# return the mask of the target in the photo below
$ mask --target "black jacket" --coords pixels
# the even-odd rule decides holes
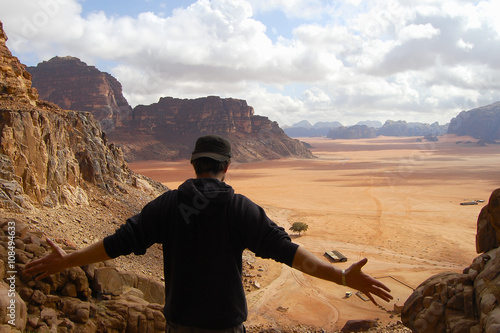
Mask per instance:
[[[155,243],[163,243],[166,302],[164,312],[167,321],[175,324],[213,329],[222,329],[238,325],[245,321],[247,316],[246,300],[241,277],[242,271],[242,251],[247,248],[260,257],[273,259],[291,266],[298,246],[292,242],[283,228],[278,226],[268,218],[263,209],[244,196],[233,192],[232,187],[215,179],[208,178],[188,179],[177,190],[169,191],[147,204],[139,214],[131,218],[112,235],[105,238],[104,243],[107,254],[112,258],[134,252],[136,255],[144,254],[147,248]]]

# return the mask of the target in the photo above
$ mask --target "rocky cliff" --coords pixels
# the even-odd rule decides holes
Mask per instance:
[[[71,57],[55,57],[47,61],[40,63],[35,67],[26,67],[27,71],[31,73],[33,86],[37,89],[41,99],[54,103],[64,109],[91,112],[100,123],[103,130],[108,133],[113,131],[116,126],[121,126],[123,121],[129,119],[132,109],[122,94],[121,84],[110,74],[100,71],[96,68],[88,65],[77,58]]]
[[[2,28],[0,36],[1,76],[2,90],[0,96],[0,159],[2,163],[0,169],[0,207],[21,211],[36,206],[56,207],[63,205],[70,207],[88,204],[88,190],[91,185],[108,192],[126,191],[124,187],[136,184],[139,177],[132,172],[125,161],[121,149],[109,141],[90,113],[64,110],[55,105],[39,99],[36,89],[32,87],[30,75],[16,57],[12,56],[5,44],[7,38]]]
[[[477,222],[476,246],[477,252],[482,254],[473,260],[471,265],[464,269],[462,273],[445,272],[431,277],[422,283],[406,301],[402,313],[402,322],[414,332],[425,333],[448,332],[452,333],[471,332],[500,332],[500,289],[500,250],[498,246],[500,237],[500,188],[493,191],[487,205],[481,210]]]
[[[128,217],[138,212],[144,204],[166,190],[165,186],[130,171],[120,148],[109,142],[90,113],[64,110],[54,104],[39,99],[37,91],[32,87],[30,75],[16,57],[12,56],[5,44],[7,37],[0,21],[0,295],[0,332],[94,332],[99,331],[122,332],[160,332],[164,327],[160,299],[151,298],[149,292],[162,295],[157,290],[162,269],[160,260],[161,250],[153,247],[140,263],[126,257],[116,261],[117,268],[104,268],[102,273],[97,265],[84,271],[79,268],[67,270],[55,276],[38,281],[23,275],[24,263],[48,253],[46,234],[68,250],[84,246],[111,233]],[[109,283],[115,286],[118,269],[140,274],[119,274],[124,280],[120,288],[132,291],[126,298],[109,293]]]
[[[287,157],[312,157],[311,153],[305,145],[297,140],[289,138],[277,124],[262,116],[254,115],[254,109],[243,100],[229,98],[225,99],[215,96],[195,99],[180,99],[169,97],[162,98],[156,103],[147,106],[141,105],[134,108],[132,118],[129,123],[110,134],[110,139],[123,144],[128,159],[153,159],[160,160],[189,158],[196,138],[203,134],[215,133],[227,137],[232,144],[234,160],[242,162]]]
[[[122,94],[119,82],[111,76],[73,57],[56,57],[50,60],[28,68],[33,77],[33,86],[37,88],[42,99],[52,102],[66,109],[91,112],[100,122],[103,129],[112,141],[122,146],[127,160],[166,160],[188,158],[195,140],[200,135],[214,133],[228,137],[234,148],[234,159],[241,162],[288,157],[302,157],[309,158],[313,156],[304,144],[287,136],[276,123],[263,116],[254,115],[254,109],[247,105],[246,101],[229,98],[225,99],[214,96],[189,100],[166,97],[150,105],[139,105],[132,110]]]
[[[452,119],[449,126],[448,133],[460,136],[470,136],[488,142],[500,140],[500,102],[496,102],[496,103],[470,110],[460,112],[459,115]]]

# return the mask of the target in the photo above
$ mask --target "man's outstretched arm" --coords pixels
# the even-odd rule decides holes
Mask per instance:
[[[342,285],[345,280],[347,286],[358,290],[366,294],[369,299],[377,306],[373,294],[388,302],[393,298],[390,294],[390,289],[381,282],[368,275],[361,271],[361,268],[367,263],[367,259],[363,259],[358,262],[353,264],[345,270],[344,281],[342,270],[320,259],[308,251],[304,247],[299,246],[296,252],[293,262],[292,267],[312,276],[333,282]]]
[[[25,266],[25,273],[30,276],[36,276],[36,280],[42,279],[48,276],[62,271],[67,268],[78,266],[84,266],[93,263],[104,261],[111,259],[107,254],[102,240],[95,243],[85,248],[72,252],[68,254],[51,240],[47,238],[47,242],[52,247],[52,252],[48,255],[42,258],[32,261]]]

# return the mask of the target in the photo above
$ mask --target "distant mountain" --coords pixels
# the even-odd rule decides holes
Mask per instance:
[[[413,122],[409,123],[401,120],[397,121],[388,120],[382,127],[377,130],[377,135],[392,136],[418,136],[435,135],[439,135],[446,134],[448,130],[448,125],[440,125],[436,122],[432,124],[421,123],[417,123]]]
[[[325,137],[331,129],[332,129],[343,125],[339,121],[328,122],[318,122],[312,125],[307,120],[303,120],[294,124],[290,127],[284,127],[284,131],[288,136],[293,137]]]
[[[299,122],[292,125],[291,127],[296,128],[304,128],[309,129],[313,127],[310,123],[310,122],[306,120],[303,120]]]
[[[471,136],[477,139],[483,140],[487,142],[498,140],[500,140],[500,101],[489,105],[461,112],[454,118],[451,121],[448,129],[448,133],[463,136]]]
[[[348,127],[343,126],[330,130],[326,137],[336,139],[354,139],[369,138],[373,138],[377,136],[377,132],[375,128],[364,125],[356,125]]]
[[[377,129],[383,126],[383,124],[379,121],[365,120],[367,121],[361,121],[356,124],[359,125],[365,125],[369,127],[372,127]]]
[[[440,125],[436,122],[432,124],[418,123],[412,122],[408,123],[402,120],[397,121],[387,120],[383,126],[381,122],[369,120],[365,121],[361,121],[357,124],[353,126],[343,126],[339,121],[327,122],[319,122],[312,126],[306,119],[302,121],[284,129],[285,133],[291,137],[314,137],[325,136],[331,138],[345,139],[364,138],[369,138],[381,135],[390,136],[415,136],[438,135],[447,133],[448,125]]]
[[[440,125],[436,122],[432,124],[416,123],[408,123],[405,121],[396,121],[388,120],[383,126],[377,129],[366,125],[356,125],[348,127],[341,127],[333,129],[327,134],[327,138],[338,139],[349,139],[372,138],[382,135],[387,136],[434,136],[444,134],[447,132],[448,125]]]
[[[343,125],[339,122],[337,121],[333,121],[331,122],[318,122],[313,125],[313,128],[317,129],[328,128],[334,128],[342,126]]]

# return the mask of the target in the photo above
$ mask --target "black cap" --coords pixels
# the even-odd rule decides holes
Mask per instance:
[[[221,136],[217,135],[207,135],[198,138],[196,142],[194,151],[192,152],[191,161],[203,157],[210,158],[222,162],[230,160],[231,156],[231,147],[229,141]]]

